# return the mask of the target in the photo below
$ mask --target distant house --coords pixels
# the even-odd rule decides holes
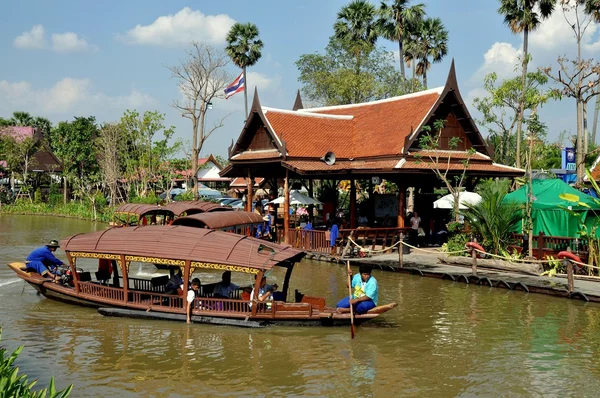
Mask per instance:
[[[40,129],[32,127],[22,126],[11,126],[0,128],[0,135],[8,135],[13,137],[18,143],[28,138],[32,138],[37,142],[41,142],[37,150],[34,154],[28,171],[33,172],[62,172],[63,168],[61,163],[51,150],[47,144]],[[6,163],[5,160],[0,160],[0,166],[6,167]]]
[[[198,169],[197,174],[198,182],[212,188],[228,188],[231,181],[231,178],[221,177],[219,174],[223,167],[215,158],[212,154],[207,157],[198,159]],[[184,183],[193,175],[193,170],[181,170],[176,172],[184,178],[174,180],[181,186],[188,185]]]

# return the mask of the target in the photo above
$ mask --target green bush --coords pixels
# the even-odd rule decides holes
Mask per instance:
[[[455,252],[465,250],[465,244],[470,241],[469,235],[462,233],[458,233],[450,236],[446,245],[447,252]],[[455,253],[451,255],[460,255],[467,256],[470,254],[466,253]]]
[[[23,374],[19,375],[19,368],[13,365],[15,361],[22,350],[24,346],[19,346],[12,354],[7,355],[5,348],[0,347],[0,397],[41,398],[49,397],[50,398],[61,398],[69,396],[74,385],[70,385],[67,389],[56,391],[54,379],[53,376],[50,381],[49,387],[35,392],[33,388],[38,381],[29,382],[28,377]],[[0,328],[0,339],[1,341],[2,330]]]
[[[34,195],[34,202],[38,204],[41,203],[42,203],[42,197],[41,188],[39,187],[35,190]]]

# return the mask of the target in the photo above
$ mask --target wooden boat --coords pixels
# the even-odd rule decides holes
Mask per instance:
[[[241,211],[232,211],[229,212],[201,213],[178,218],[171,224],[200,228],[205,228],[236,233],[242,235],[246,235],[251,236],[255,228],[259,225],[266,224],[262,216],[256,213]]]
[[[230,212],[234,209],[213,202],[197,201],[176,201],[163,206],[144,204],[133,204],[129,203],[120,205],[114,212],[112,225],[117,226],[161,225],[165,225],[182,216],[202,213],[215,212]]]
[[[331,325],[346,324],[350,322],[350,314],[337,312],[335,308],[326,306],[325,298],[307,296],[297,291],[293,294],[289,293],[290,280],[295,263],[301,260],[305,253],[286,245],[280,245],[235,234],[191,227],[170,225],[166,226],[149,226],[130,228],[114,228],[92,233],[75,235],[60,242],[67,256],[71,273],[75,276],[72,284],[57,284],[36,273],[26,272],[25,263],[12,263],[8,266],[20,277],[46,297],[73,304],[98,308],[102,315],[186,321],[186,301],[184,296],[166,294],[164,287],[169,276],[149,279],[137,279],[129,275],[130,266],[133,262],[166,264],[173,269],[183,269],[184,291],[188,289],[188,282],[196,271],[216,270],[220,272],[225,270],[246,275],[256,290],[266,273],[278,269],[284,271],[282,290],[273,294],[277,300],[270,302],[251,302],[237,293],[227,299],[214,297],[206,286],[192,304],[192,322],[212,323],[253,327],[259,327],[271,324],[316,325]],[[393,303],[377,307],[367,313],[355,316],[355,324],[375,318],[397,306]],[[112,273],[106,276],[96,272],[96,278],[104,283],[92,281],[89,273],[80,269],[84,263],[105,268],[108,262],[112,268]]]

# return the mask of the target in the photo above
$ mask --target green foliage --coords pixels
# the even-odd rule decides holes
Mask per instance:
[[[514,227],[522,219],[522,206],[513,202],[504,202],[504,198],[509,191],[510,185],[510,181],[505,179],[501,180],[488,179],[480,183],[477,187],[477,192],[481,195],[482,199],[477,205],[466,204],[467,209],[462,212],[472,228],[482,240],[484,247],[490,252],[497,255],[502,249],[510,244]]]
[[[443,251],[450,252],[457,252],[465,249],[465,244],[471,240],[468,235],[464,233],[457,233],[459,234],[454,234],[449,237],[448,241],[442,248]],[[450,255],[468,256],[468,253],[454,253]]]
[[[440,18],[427,18],[418,23],[414,24],[411,28],[411,38],[406,44],[406,52],[413,63],[416,70],[416,74],[423,77],[423,85],[427,90],[427,71],[431,68],[431,64],[441,62],[448,52],[448,32]]]
[[[296,64],[300,73],[299,80],[303,85],[302,94],[309,100],[324,105],[335,105],[357,103],[392,97],[422,90],[420,83],[406,80],[395,69],[392,54],[383,48],[377,48],[369,52],[362,57],[359,70],[357,72],[355,56],[345,49],[340,41],[332,36],[324,54],[315,53],[301,55]]]
[[[42,197],[41,188],[39,187],[35,189],[34,196],[34,203],[41,203],[42,201]]]
[[[95,145],[91,145],[98,133],[95,117],[92,116],[88,117],[77,117],[71,122],[62,121],[55,128],[51,130],[49,140],[50,146],[56,156],[60,159],[64,166],[64,172],[70,180],[74,181],[97,171],[97,166]]]
[[[365,0],[355,0],[340,9],[337,15],[337,20],[334,26],[335,37],[346,51],[355,57],[355,70],[360,73],[361,58],[372,51],[378,38],[379,29],[377,22],[377,11],[374,5]]]
[[[183,192],[175,197],[175,200],[178,201],[187,201],[194,200],[194,193],[192,190],[188,190],[184,192]]]
[[[13,398],[11,397],[28,398],[63,398],[69,396],[73,388],[73,384],[62,390],[56,390],[54,378],[51,378],[49,386],[38,391],[32,390],[38,381],[29,382],[27,375],[23,374],[19,374],[19,368],[14,365],[14,363],[23,349],[23,346],[20,346],[13,352],[9,355],[4,347],[0,347],[0,397]],[[0,327],[0,339],[1,341],[2,330]]]

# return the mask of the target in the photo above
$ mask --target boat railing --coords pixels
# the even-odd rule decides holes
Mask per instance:
[[[250,313],[251,309],[249,305],[249,301],[233,299],[214,298],[202,297],[197,297],[194,302],[194,312],[200,313],[211,312],[244,313]]]
[[[153,279],[144,279],[128,277],[130,288],[134,290],[145,291],[151,292],[164,293],[166,284],[169,278],[166,274],[164,276],[152,278]]]
[[[179,310],[183,307],[184,297],[177,295],[171,295],[158,293],[135,291],[130,291],[128,294],[128,304],[130,304],[146,308],[159,307],[169,310]]]
[[[92,282],[79,282],[79,289],[82,294],[101,298],[111,300],[123,302],[124,300],[124,293],[123,289],[111,287]]]

